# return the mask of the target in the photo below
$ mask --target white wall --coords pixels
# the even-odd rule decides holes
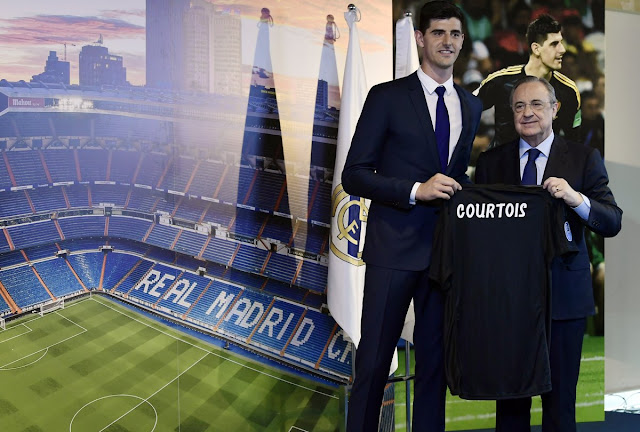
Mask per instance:
[[[638,2],[608,2],[605,19],[606,43],[605,74],[606,78],[605,127],[606,164],[611,182],[611,188],[623,213],[622,231],[616,238],[605,240],[606,268],[605,297],[605,393],[640,388],[640,162],[640,50],[637,46],[640,24],[640,5],[633,4]],[[613,9],[615,3],[624,4],[638,11],[622,11]]]

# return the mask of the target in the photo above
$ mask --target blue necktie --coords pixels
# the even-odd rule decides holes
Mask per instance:
[[[541,152],[540,150],[534,148],[528,149],[528,159],[523,171],[521,185],[537,185],[537,170],[535,162]]]
[[[443,96],[445,91],[445,87],[439,86],[435,90],[438,95],[438,99],[436,109],[436,120],[435,129],[436,141],[443,174],[444,173],[448,164],[450,131],[450,126],[448,112]]]

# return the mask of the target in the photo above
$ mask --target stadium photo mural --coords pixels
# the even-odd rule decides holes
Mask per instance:
[[[341,171],[347,146],[368,89],[393,78],[400,61],[395,23],[411,10],[415,27],[423,2],[382,0],[338,1],[161,0],[61,1],[34,0],[4,5],[0,29],[0,231],[0,389],[0,431],[200,431],[225,429],[237,431],[343,431],[354,357],[353,334],[327,296],[340,299],[353,282],[336,272],[336,262],[362,265],[357,238],[364,238],[368,203],[343,191],[334,174]],[[528,62],[524,31],[536,14],[549,13],[562,22],[566,49],[560,72],[583,106],[573,117],[579,139],[603,152],[603,6],[600,2],[470,1],[456,1],[466,16],[465,41],[454,71],[455,82],[473,92],[503,68]],[[603,421],[603,297],[604,263],[602,239],[593,235],[590,241],[597,314],[587,322],[577,393],[577,421]],[[466,400],[447,395],[446,430],[485,430],[495,426],[495,402]],[[408,430],[406,386],[401,383],[387,387],[379,430]],[[474,141],[470,176],[478,154],[492,144],[496,116],[487,110]],[[541,424],[540,397],[533,399],[532,424]],[[413,358],[407,371],[403,360],[394,374],[413,373]]]

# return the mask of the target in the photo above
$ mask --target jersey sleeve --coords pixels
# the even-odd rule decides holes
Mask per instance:
[[[580,234],[572,232],[567,216],[567,207],[559,200],[549,197],[550,201],[549,206],[550,215],[547,219],[549,222],[548,231],[550,235],[550,239],[549,246],[551,247],[548,256],[552,257],[576,254],[579,250],[574,236]]]
[[[483,81],[478,89],[473,93],[479,97],[482,102],[483,106],[483,110],[487,110],[495,105],[495,96],[496,92],[495,90],[496,84],[494,79],[488,78]]]
[[[563,75],[557,73],[556,77],[563,85],[562,95],[558,95],[561,104],[557,120],[559,128],[563,133],[566,138],[572,141],[579,142],[580,138],[580,129],[582,121],[581,116],[581,106],[580,95],[574,82]]]

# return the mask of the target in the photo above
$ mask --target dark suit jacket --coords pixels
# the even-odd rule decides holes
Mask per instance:
[[[571,319],[582,318],[594,313],[594,304],[589,261],[584,234],[585,227],[605,237],[615,236],[621,229],[622,210],[618,207],[608,186],[608,178],[604,163],[598,151],[584,145],[565,141],[563,137],[556,136],[553,142],[543,177],[543,181],[549,177],[564,178],[572,188],[590,199],[591,209],[588,220],[584,221],[571,209],[567,207],[566,213],[573,237],[579,250],[578,254],[555,258],[552,264],[552,319]],[[520,142],[516,141],[494,148],[480,155],[476,167],[475,182],[479,184],[520,184],[520,171],[518,148]]]
[[[375,86],[370,90],[355,131],[342,175],[342,184],[347,193],[372,200],[368,217],[363,258],[366,263],[389,268],[404,270],[421,270],[427,268],[430,261],[431,247],[438,206],[434,203],[428,204],[420,202],[414,206],[409,205],[410,193],[415,182],[425,182],[441,170],[435,136],[422,86],[415,72],[407,77]],[[463,125],[460,137],[445,174],[461,182],[469,182],[466,171],[474,138],[479,122],[482,105],[478,99],[462,88],[455,86],[461,102]]]

